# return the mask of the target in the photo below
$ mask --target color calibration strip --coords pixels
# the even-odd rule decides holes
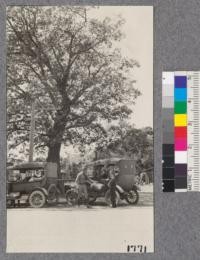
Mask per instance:
[[[163,150],[162,158],[163,166],[162,164],[163,170],[162,169],[163,178],[163,191],[166,192],[173,192],[175,188],[175,172],[174,155],[175,157],[174,148],[174,74],[170,72],[163,72],[162,85],[162,111],[163,133],[163,139],[162,152]]]
[[[200,72],[163,72],[162,83],[162,104],[163,138],[163,142],[162,146],[163,150],[162,155],[163,169],[162,173],[163,183],[163,192],[177,192],[196,191],[200,191],[200,160],[199,156],[200,138],[199,128],[200,118],[200,107],[199,103],[200,99]]]
[[[175,183],[175,191],[178,192],[183,192],[187,191],[187,78],[186,74],[177,72],[177,73],[174,74],[174,141],[175,145],[174,149],[175,153],[175,179],[174,177]]]

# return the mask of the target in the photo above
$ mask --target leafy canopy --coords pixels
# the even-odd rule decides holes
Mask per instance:
[[[63,7],[8,7],[7,12],[7,85],[8,95],[7,99],[8,111],[8,138],[11,148],[28,141],[30,122],[31,103],[35,102],[36,133],[35,138],[36,148],[41,149],[45,146],[51,148],[56,143],[62,143],[67,144],[81,142],[95,142],[101,134],[105,134],[102,122],[127,118],[132,112],[130,105],[134,103],[140,92],[133,87],[135,81],[132,77],[132,69],[139,64],[135,61],[122,56],[120,50],[114,47],[113,43],[118,42],[123,38],[121,27],[125,21],[119,18],[117,22],[113,23],[110,18],[106,18],[101,21],[90,16],[91,8],[85,7],[61,6]]]

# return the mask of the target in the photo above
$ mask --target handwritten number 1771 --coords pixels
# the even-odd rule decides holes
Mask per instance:
[[[146,253],[147,249],[146,246],[140,245],[128,245],[127,248],[127,252],[134,253]]]

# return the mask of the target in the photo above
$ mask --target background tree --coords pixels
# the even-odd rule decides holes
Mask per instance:
[[[96,159],[100,159],[110,157],[126,157],[134,159],[136,162],[136,167],[137,173],[153,168],[153,129],[150,127],[146,127],[141,129],[137,129],[134,127],[124,122],[120,123],[122,124],[116,125],[112,125],[107,131],[107,138],[102,137],[99,141],[96,146]]]
[[[101,21],[94,19],[90,19],[88,15],[89,9],[85,7],[9,7],[7,11],[7,65],[8,113],[8,139],[12,148],[22,143],[28,142],[30,119],[31,103],[36,102],[36,125],[35,148],[41,150],[46,146],[48,150],[47,161],[60,163],[60,151],[62,143],[66,145],[81,142],[89,143],[94,142],[105,133],[102,122],[107,121],[127,118],[132,112],[129,105],[133,104],[140,92],[133,87],[134,81],[131,75],[132,70],[138,63],[122,56],[119,49],[113,48],[113,43],[121,40],[123,36],[120,29],[124,21],[120,18],[114,25],[108,17]]]

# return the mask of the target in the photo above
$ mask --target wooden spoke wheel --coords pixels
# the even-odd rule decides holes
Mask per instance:
[[[36,208],[40,208],[44,206],[46,202],[46,198],[45,194],[41,191],[40,190],[36,190],[32,192],[29,197],[29,203],[31,207]]]

